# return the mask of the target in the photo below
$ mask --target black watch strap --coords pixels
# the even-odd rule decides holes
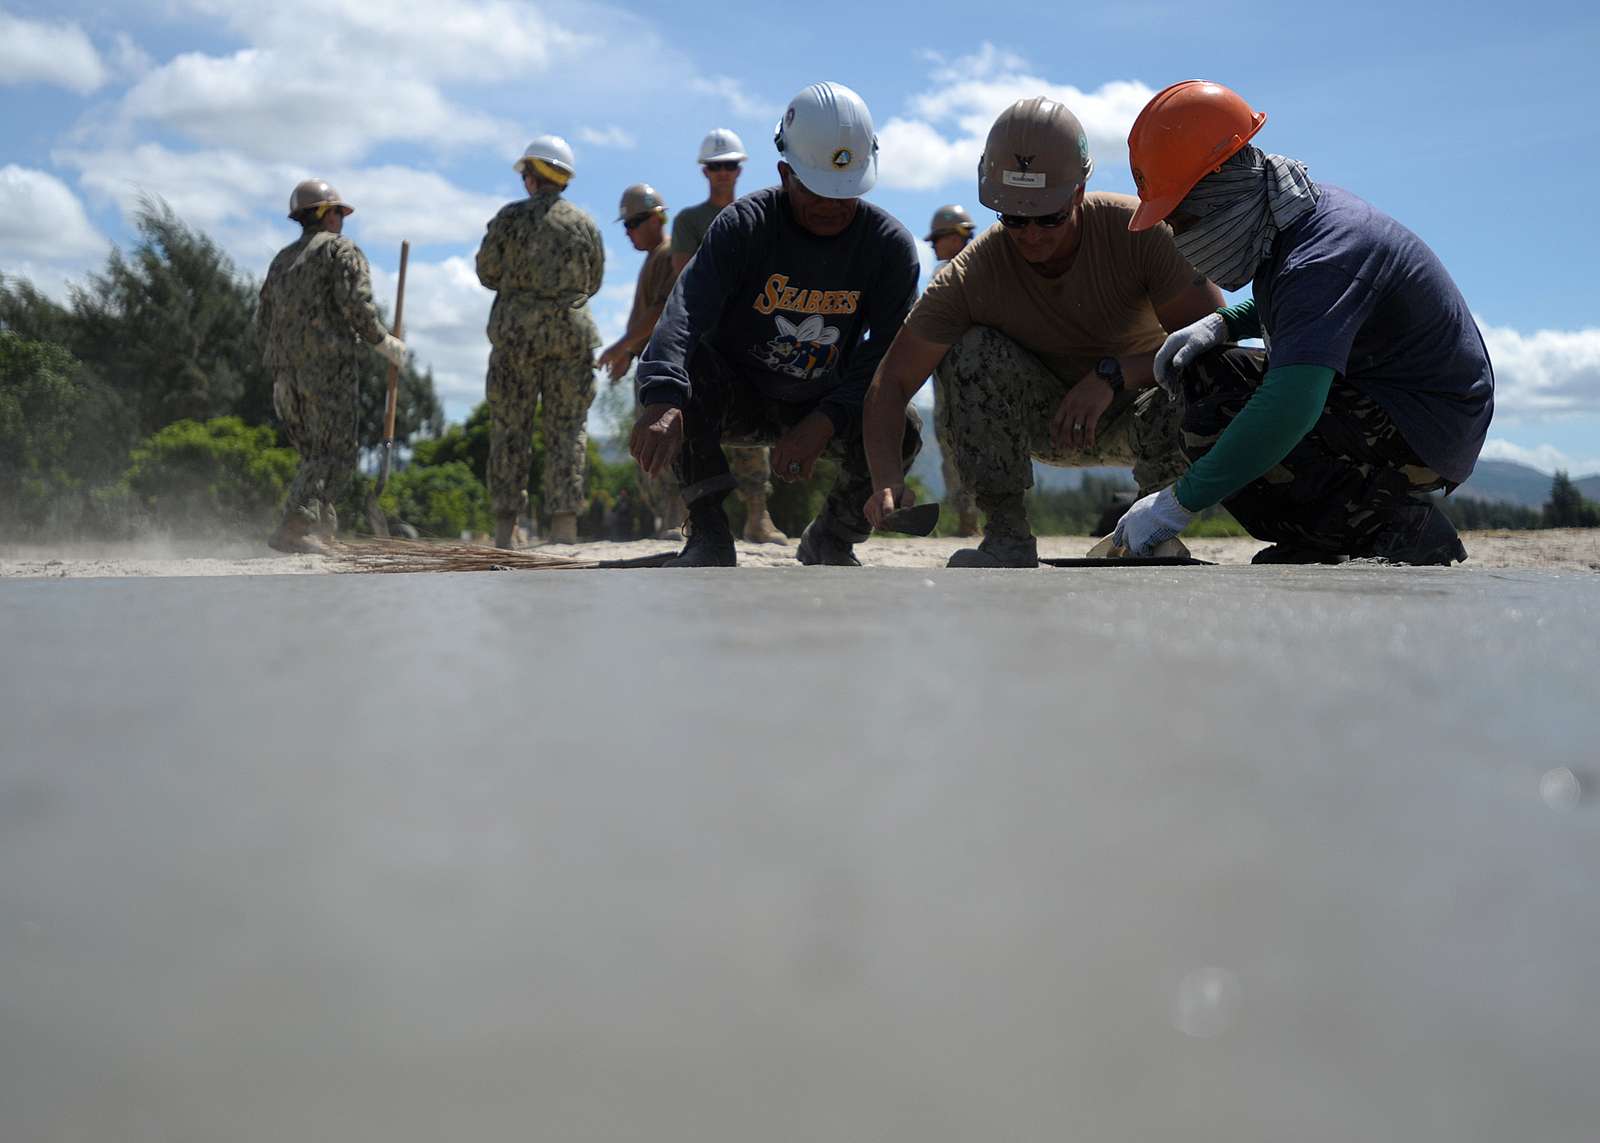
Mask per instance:
[[[1100,359],[1096,367],[1096,375],[1106,381],[1114,395],[1124,389],[1125,380],[1120,360],[1112,355]]]

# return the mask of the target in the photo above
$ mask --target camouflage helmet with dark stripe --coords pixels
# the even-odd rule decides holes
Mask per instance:
[[[299,221],[304,213],[322,208],[337,208],[341,215],[350,215],[355,208],[344,202],[335,188],[325,180],[309,179],[298,184],[291,193],[289,216],[290,220]],[[318,217],[327,212],[319,211]]]
[[[637,183],[626,188],[621,198],[617,222],[659,211],[665,211],[665,204],[658,192],[647,183]]]
[[[958,204],[950,204],[938,208],[933,215],[929,230],[925,240],[931,242],[940,237],[951,234],[958,234],[968,238],[975,232],[975,224],[964,207]]]

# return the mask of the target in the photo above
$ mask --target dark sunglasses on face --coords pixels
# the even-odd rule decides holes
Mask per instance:
[[[703,164],[704,168],[708,171],[715,172],[727,172],[740,170],[741,164],[736,161],[716,161]]]
[[[625,220],[623,224],[626,231],[631,232],[646,223],[650,219],[655,216],[655,212],[648,212],[643,214],[637,215]]]
[[[1053,229],[1062,225],[1070,216],[1070,211],[1060,211],[1052,214],[1040,216],[1026,216],[1006,214],[998,214],[998,218],[1002,225],[1008,229],[1021,229],[1032,224],[1044,229]]]

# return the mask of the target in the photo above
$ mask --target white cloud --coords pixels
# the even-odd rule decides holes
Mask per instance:
[[[910,100],[910,115],[892,118],[880,127],[881,183],[890,188],[925,191],[956,182],[972,183],[989,128],[1001,111],[1019,99],[1043,95],[1065,104],[1083,123],[1098,177],[1127,182],[1126,134],[1140,110],[1156,92],[1139,81],[1114,81],[1088,93],[1074,86],[1054,83],[1033,73],[1026,61],[986,43],[976,53],[938,66],[931,77],[935,86]]]
[[[1540,330],[1526,335],[1510,328],[1490,326],[1478,320],[1496,373],[1496,415],[1526,419],[1581,413],[1600,412],[1600,327],[1572,331]]]
[[[1577,458],[1552,445],[1544,444],[1530,447],[1518,445],[1504,439],[1490,438],[1485,444],[1480,455],[1481,459],[1510,461],[1522,464],[1549,474],[1561,470],[1574,477],[1579,477],[1594,473],[1600,473],[1600,457],[1587,459]]]
[[[109,243],[93,226],[76,194],[61,180],[48,173],[11,164],[0,168],[0,263],[8,264],[29,259],[69,262],[104,253]]]
[[[322,59],[318,54],[250,48],[222,58],[186,52],[146,75],[128,92],[121,109],[126,120],[154,122],[205,146],[234,148],[255,157],[321,162],[355,161],[381,143],[399,141],[431,143],[449,147],[505,141],[514,128],[451,103],[436,86],[376,61]],[[377,92],[372,98],[341,98],[341,92]]]
[[[0,9],[0,86],[39,83],[62,87],[83,95],[96,91],[107,81],[109,73],[98,52],[82,29],[75,23],[50,24],[20,19]]]
[[[131,218],[144,196],[158,196],[189,224],[227,238],[236,230],[258,222],[260,216],[286,218],[290,191],[302,178],[325,177],[358,209],[356,227],[363,241],[475,244],[506,198],[461,189],[437,173],[400,166],[307,168],[291,163],[253,159],[227,150],[176,152],[157,144],[146,144],[123,151],[65,151],[55,154],[56,161],[81,172],[80,183],[92,193],[114,202]],[[273,251],[287,241],[292,228],[287,221],[269,237]],[[249,253],[260,254],[259,243],[250,242]]]
[[[633,150],[637,145],[636,138],[618,125],[610,125],[601,130],[588,126],[580,127],[576,134],[580,142],[597,147],[627,150]]]
[[[472,407],[483,400],[489,348],[485,330],[494,294],[480,286],[471,258],[458,256],[432,263],[413,260],[408,268],[404,334],[407,345],[422,367],[433,369],[437,393],[451,420],[463,420]],[[395,299],[396,275],[386,269],[373,269],[373,291],[390,313]]]
[[[726,76],[693,76],[688,83],[688,89],[695,93],[723,100],[735,116],[741,119],[760,121],[769,124],[775,124],[784,106],[750,95],[739,80]]]

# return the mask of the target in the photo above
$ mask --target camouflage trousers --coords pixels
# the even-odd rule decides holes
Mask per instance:
[[[1080,379],[1058,377],[1027,349],[992,328],[974,326],[951,348],[934,374],[947,402],[953,449],[962,484],[986,512],[997,502],[1020,497],[1033,483],[1032,461],[1063,467],[1131,466],[1141,496],[1175,482],[1188,468],[1180,447],[1181,409],[1156,387],[1118,394],[1099,421],[1093,448],[1062,448],[1051,439],[1051,421],[1067,391]]]
[[[945,384],[936,380],[933,385],[934,411],[933,415],[935,435],[941,452],[941,473],[944,485],[944,499],[952,505],[957,512],[966,513],[975,510],[975,500],[972,492],[962,482],[956,459],[951,426],[951,402],[945,397]]]
[[[1321,416],[1308,433],[1277,466],[1222,502],[1255,538],[1339,554],[1359,554],[1368,549],[1376,535],[1392,522],[1394,512],[1449,484],[1418,457],[1387,413],[1377,403],[1341,378],[1336,378]],[[1267,368],[1266,353],[1253,348],[1225,347],[1201,358],[1186,370],[1183,448],[1191,462],[1205,455],[1263,382]]]
[[[579,512],[583,509],[586,454],[586,417],[596,389],[590,357],[521,358],[497,347],[491,351],[487,382],[487,396],[491,418],[488,482],[492,510],[497,517],[527,514],[527,485],[532,459],[532,435],[536,411],[543,405],[542,424],[544,439],[543,509],[547,513]]]
[[[740,497],[747,503],[753,498],[765,499],[771,496],[769,447],[742,447],[730,445],[724,448]],[[673,527],[683,522],[684,508],[676,475],[670,468],[653,477],[639,476],[642,498],[662,527]],[[635,412],[639,409],[636,380],[635,385]]]
[[[331,538],[337,530],[337,504],[355,474],[358,456],[358,394],[361,372],[352,366],[324,371],[314,369],[274,371],[273,404],[291,446],[300,454],[300,462],[286,498],[284,520],[299,514],[311,524],[314,531]]]
[[[715,481],[707,495],[724,496],[731,467],[723,446],[769,446],[818,408],[818,402],[785,402],[766,397],[704,346],[691,359],[692,394],[686,408],[684,445],[674,466],[686,497],[693,504],[697,489]],[[854,544],[872,534],[863,509],[873,487],[865,452],[859,416],[845,432],[833,435],[822,455],[838,461],[840,470],[820,512],[836,535]],[[902,445],[902,471],[909,471],[922,444],[920,416],[908,406]]]

